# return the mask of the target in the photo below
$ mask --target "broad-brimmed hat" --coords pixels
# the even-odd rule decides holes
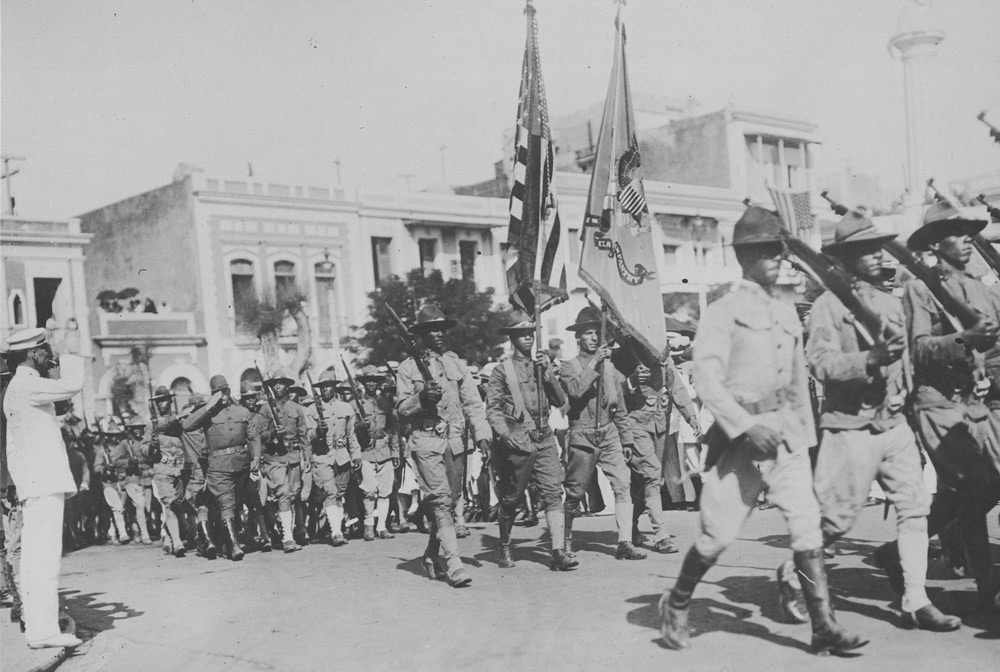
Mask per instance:
[[[381,373],[376,365],[368,365],[359,370],[355,377],[357,381],[364,383],[365,382],[381,382],[385,379],[385,374]]]
[[[303,397],[307,395],[305,388],[299,385],[293,385],[288,388],[288,391],[295,394]]]
[[[205,405],[206,401],[203,396],[199,393],[192,393],[188,398],[188,402],[186,406],[191,408],[193,410]]]
[[[271,377],[264,381],[264,385],[271,386],[278,384],[283,384],[289,387],[295,385],[295,381],[287,375],[287,373],[283,370],[279,369],[272,374]]]
[[[587,305],[579,312],[575,323],[565,328],[572,332],[583,332],[592,329],[600,328],[601,322],[601,315],[597,310]]]
[[[869,217],[855,211],[850,211],[839,220],[836,225],[834,240],[830,243],[822,247],[822,252],[830,254],[840,254],[858,244],[880,244],[896,238],[896,234],[885,233],[878,230]]]
[[[132,428],[145,428],[146,424],[144,420],[138,416],[134,416],[126,422],[126,426],[131,429]]]
[[[242,380],[240,388],[240,395],[258,394],[262,388],[262,384],[258,381],[252,380]]]
[[[444,331],[453,328],[458,322],[453,319],[447,319],[439,307],[433,304],[429,304],[422,307],[417,314],[416,324],[411,329],[414,333],[421,334],[434,331]]]
[[[731,246],[742,246],[782,242],[785,232],[780,219],[776,213],[758,206],[750,205],[735,224]]]
[[[166,387],[161,385],[157,387],[154,391],[153,396],[149,399],[155,402],[161,401],[168,400],[174,397],[175,395],[169,391]]]
[[[217,374],[210,377],[210,389],[213,394],[218,391],[224,388],[229,388],[228,382],[224,375]]]
[[[11,336],[7,341],[7,350],[10,352],[27,351],[47,344],[46,332],[44,328],[37,327],[22,330]]]
[[[334,371],[327,369],[320,374],[319,380],[315,382],[313,386],[318,389],[326,387],[335,387],[339,382]]]
[[[536,325],[534,321],[524,312],[519,310],[515,310],[510,313],[507,326],[499,329],[499,333],[506,336],[519,337],[535,331]]]
[[[966,217],[953,205],[945,201],[939,201],[930,206],[924,215],[923,224],[907,239],[907,246],[914,251],[927,251],[930,246],[949,236],[966,235],[974,235],[980,233],[987,225],[987,220],[970,219]]]

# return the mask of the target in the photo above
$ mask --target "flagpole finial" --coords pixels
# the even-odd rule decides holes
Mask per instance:
[[[526,0],[526,4],[523,12],[526,14],[534,14],[536,10],[533,5],[533,0]]]

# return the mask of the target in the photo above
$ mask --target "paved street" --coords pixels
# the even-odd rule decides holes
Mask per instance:
[[[839,619],[848,627],[868,634],[873,642],[855,659],[816,658],[807,653],[810,627],[781,623],[772,569],[789,555],[782,522],[776,511],[757,512],[741,537],[696,593],[691,617],[696,630],[691,651],[677,653],[659,647],[655,604],[662,589],[676,579],[682,555],[654,556],[640,563],[614,560],[611,516],[580,520],[581,568],[573,573],[550,573],[538,543],[545,529],[515,527],[517,568],[500,571],[485,548],[496,544],[496,525],[482,526],[460,543],[475,582],[459,591],[421,576],[419,559],[426,536],[412,533],[390,541],[352,542],[346,547],[312,546],[295,555],[251,553],[242,563],[165,557],[158,549],[138,546],[89,548],[64,558],[63,596],[87,644],[59,668],[62,672],[204,670],[541,670],[651,669],[680,665],[686,670],[878,670],[882,672],[950,669],[959,658],[966,670],[994,669],[1000,648],[1000,627],[983,616],[969,616],[976,598],[971,580],[948,580],[937,562],[932,562],[930,593],[941,607],[965,617],[967,625],[958,633],[936,634],[900,630],[886,581],[864,560],[875,543],[893,536],[891,526],[881,520],[882,507],[871,507],[830,567]],[[685,550],[695,530],[697,513],[669,513],[669,523]],[[1000,542],[995,514],[990,521],[993,543]]]

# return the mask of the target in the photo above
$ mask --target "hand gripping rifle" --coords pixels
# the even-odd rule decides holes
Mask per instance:
[[[278,414],[276,408],[276,404],[272,391],[269,386],[265,383],[266,379],[258,366],[254,366],[262,382],[262,386],[265,396],[275,427],[275,441],[282,456],[289,452],[282,435],[282,428],[279,424]]]
[[[983,316],[958,297],[944,285],[939,269],[926,266],[911,250],[897,241],[893,240],[883,243],[883,250],[892,256],[912,274],[927,286],[939,306],[943,309],[956,331],[972,328],[979,323]],[[850,209],[828,197],[827,192],[823,191],[820,195],[826,199],[837,214],[846,214]]]
[[[318,392],[308,371],[306,371],[306,378],[315,399],[315,406],[318,418],[319,427],[327,431],[327,426],[325,414],[323,407],[323,401],[319,392]],[[313,447],[313,453],[320,455],[328,453],[329,451],[326,434],[323,437],[317,436]]]
[[[362,422],[361,425],[355,425],[355,434],[363,447],[368,447],[371,443],[371,437],[368,429],[369,425],[369,421],[361,400],[358,395],[356,382],[348,366],[341,355],[341,362],[346,374],[351,391],[351,396],[358,414]]]
[[[976,200],[982,204],[986,206],[991,218],[992,222],[996,223],[1000,223],[1000,208],[991,205],[986,201],[984,193],[977,196]]]
[[[426,385],[430,386],[436,384],[427,364],[422,355],[421,350],[410,331],[405,324],[391,306],[386,301],[385,305],[399,329],[399,335],[403,342],[404,348],[408,354],[412,357]]]

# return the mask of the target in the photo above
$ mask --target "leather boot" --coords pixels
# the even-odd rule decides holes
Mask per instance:
[[[569,571],[574,569],[579,566],[579,562],[568,555],[565,550],[559,549],[552,550],[550,568],[553,571]]]
[[[234,561],[241,561],[244,556],[244,550],[240,547],[235,530],[235,522],[233,518],[229,518],[224,521],[230,549],[230,559]]]
[[[576,555],[573,550],[572,535],[572,529],[575,513],[565,509],[564,514],[565,519],[564,542],[564,551],[571,560],[576,560]]]
[[[840,654],[860,648],[866,645],[869,641],[861,636],[849,634],[837,624],[832,610],[822,548],[808,551],[796,551],[793,555],[796,569],[799,575],[806,603],[812,622],[812,648],[814,653],[818,655]]]
[[[209,533],[207,521],[198,521],[199,546],[201,555],[209,560],[214,560],[218,554],[218,550],[214,544],[210,533]]]
[[[501,515],[498,519],[500,542],[498,557],[498,565],[502,568],[512,568],[516,566],[512,558],[511,549],[511,533],[513,525],[513,518]]]

